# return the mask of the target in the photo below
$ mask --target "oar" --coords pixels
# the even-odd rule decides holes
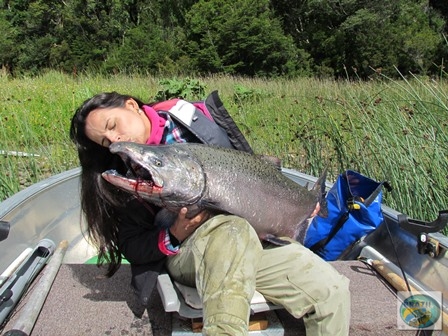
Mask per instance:
[[[45,265],[50,256],[54,253],[55,245],[50,239],[42,239],[25,261],[23,261],[16,271],[11,274],[8,279],[0,289],[0,325],[3,325],[4,321],[8,318],[15,307],[20,300],[22,296],[28,288],[30,284]]]
[[[0,276],[0,287],[4,286],[3,285],[19,267],[23,262],[30,254],[33,249],[31,248],[27,248],[14,260]]]
[[[47,296],[49,292],[60,267],[68,245],[68,241],[64,240],[59,243],[59,244],[53,255],[44,270],[44,273],[33,290],[12,329],[5,333],[4,336],[20,336],[30,335]]]
[[[398,291],[406,291],[410,290],[413,294],[417,294],[420,292],[412,286],[409,284],[409,290],[406,283],[403,278],[391,270],[389,268],[384,262],[377,260],[367,259],[362,260],[370,265],[390,284]],[[443,311],[442,305],[440,309],[441,311],[442,325],[442,329],[444,333],[448,335],[448,314]]]

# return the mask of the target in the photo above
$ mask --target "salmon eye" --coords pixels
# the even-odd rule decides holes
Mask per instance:
[[[162,161],[157,159],[155,159],[155,163],[154,161],[155,166],[160,167],[162,166]]]

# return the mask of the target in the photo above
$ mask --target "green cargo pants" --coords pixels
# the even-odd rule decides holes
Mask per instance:
[[[179,253],[167,259],[167,269],[174,280],[189,286],[196,287],[203,303],[204,335],[247,335],[250,310],[250,301],[256,289],[268,300],[283,307],[296,318],[304,317],[307,335],[348,335],[350,314],[350,304],[349,281],[335,270],[332,266],[295,241],[288,245],[263,249],[256,233],[246,220],[236,216],[226,215],[219,215],[207,221],[182,243]]]

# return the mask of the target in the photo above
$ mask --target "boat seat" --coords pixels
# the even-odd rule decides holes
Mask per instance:
[[[175,281],[173,281],[167,273],[162,273],[158,278],[157,288],[166,312],[178,312],[181,317],[188,318],[197,318],[202,317],[202,303],[200,298],[196,289],[188,286],[183,285]],[[256,291],[251,301],[251,314],[255,314],[261,312],[278,309],[282,309],[282,307],[271,303],[265,299],[263,295]]]
[[[192,335],[200,331],[202,326],[202,302],[196,289],[173,281],[167,273],[163,273],[158,276],[157,288],[166,312],[175,313],[179,313],[180,319],[174,317],[172,321],[172,335]],[[271,335],[280,336],[284,335],[284,329],[276,314],[271,311],[284,308],[266,300],[262,294],[256,291],[251,301],[251,315],[249,327],[249,335]],[[191,319],[191,324],[186,323],[184,319]]]

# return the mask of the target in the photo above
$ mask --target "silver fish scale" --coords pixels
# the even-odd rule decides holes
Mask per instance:
[[[191,144],[186,147],[191,154],[196,157],[201,164],[207,176],[207,195],[204,195],[204,200],[213,203],[229,212],[245,218],[252,224],[261,237],[267,234],[278,236],[286,236],[302,240],[308,224],[307,220],[315,208],[317,201],[317,193],[309,191],[286,177],[273,165],[253,155],[228,149],[219,149],[208,146]]]

